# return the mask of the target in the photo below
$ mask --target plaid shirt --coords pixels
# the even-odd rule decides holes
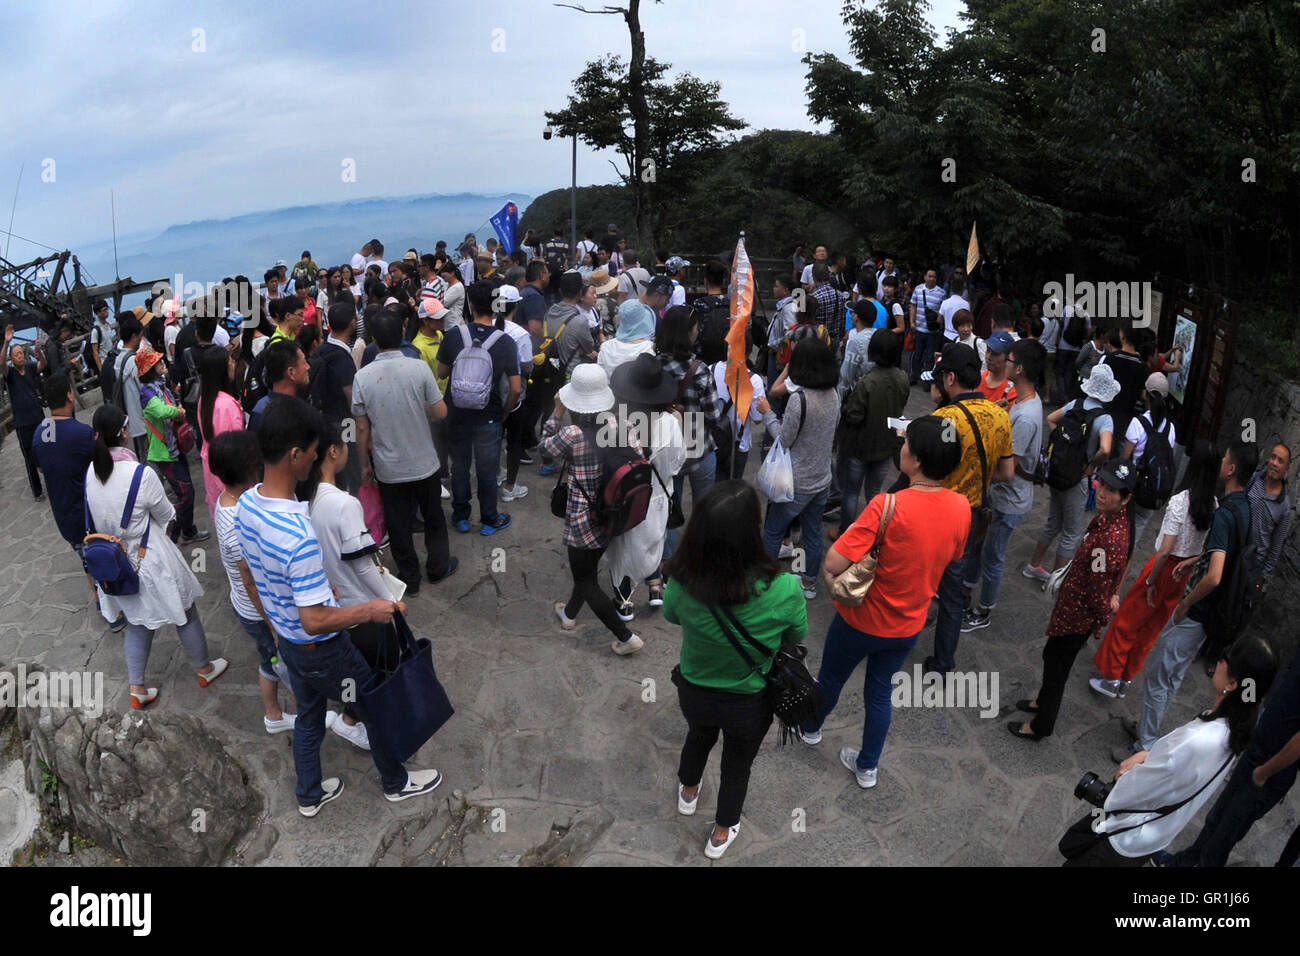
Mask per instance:
[[[545,455],[564,461],[564,479],[568,486],[568,491],[563,539],[565,546],[582,549],[606,548],[610,540],[607,532],[595,524],[591,503],[595,501],[600,491],[601,464],[596,448],[577,425],[562,425],[558,419],[551,417],[544,425],[540,447]]]
[[[713,374],[709,365],[699,361],[693,378],[686,382],[681,392],[681,404],[686,415],[699,414],[703,416],[703,443],[696,444],[704,449],[701,454],[695,460],[716,449],[710,433],[721,423],[723,416],[723,403],[718,396]],[[660,358],[664,368],[680,383],[685,379],[693,360],[682,361],[662,354]],[[687,425],[684,430],[690,448],[691,427]]]
[[[814,325],[824,325],[833,341],[837,341],[842,335],[845,329],[844,310],[841,304],[841,295],[829,282],[814,287],[810,295],[815,305],[814,318]]]

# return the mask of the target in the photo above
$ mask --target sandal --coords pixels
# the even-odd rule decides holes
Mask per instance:
[[[198,674],[198,682],[201,687],[208,687],[226,672],[229,666],[229,662],[223,658],[218,658],[210,661],[213,669],[206,674]]]
[[[141,709],[146,707],[158,699],[159,693],[158,688],[149,688],[146,694],[142,695],[130,691],[131,702],[131,706],[137,709]]]

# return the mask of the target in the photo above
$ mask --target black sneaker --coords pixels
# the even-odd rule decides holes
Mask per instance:
[[[499,512],[491,521],[482,523],[480,533],[484,536],[490,536],[510,526],[511,522],[511,516],[503,512]]]
[[[527,455],[523,455],[520,459],[520,465],[530,465],[534,463],[534,459]]]
[[[453,556],[449,560],[446,570],[440,575],[436,575],[429,571],[426,574],[427,580],[432,583],[437,583],[447,579],[454,574],[459,565],[458,558]]]
[[[990,625],[991,615],[990,611],[967,610],[964,615],[960,629],[960,633],[968,633],[975,630],[986,628]]]
[[[300,805],[298,810],[303,817],[314,817],[319,811],[322,806],[340,796],[344,789],[344,782],[338,778],[329,778],[322,781],[321,785],[324,792],[320,799],[314,804],[306,806]]]

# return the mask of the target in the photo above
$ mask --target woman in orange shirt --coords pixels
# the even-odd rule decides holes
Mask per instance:
[[[960,443],[945,440],[945,421],[935,416],[927,416],[910,422],[900,454],[900,469],[910,477],[910,486],[894,495],[894,511],[884,531],[874,581],[863,603],[855,608],[836,602],[836,615],[828,629],[817,679],[825,698],[816,720],[800,728],[800,738],[809,745],[820,743],[822,723],[835,707],[844,684],[864,657],[867,661],[864,685],[866,716],[860,749],[842,748],[840,758],[864,789],[876,786],[878,762],[891,721],[891,679],[902,667],[925,625],[929,604],[948,565],[963,555],[972,512],[967,497],[942,487],[941,481],[960,464]],[[834,542],[822,569],[828,583],[868,553],[875,544],[888,495],[877,495],[848,530]]]

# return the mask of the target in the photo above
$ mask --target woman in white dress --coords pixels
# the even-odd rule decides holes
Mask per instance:
[[[614,586],[616,604],[620,618],[627,622],[633,619],[633,595],[636,581],[644,579],[651,589],[662,588],[660,564],[671,508],[670,491],[674,477],[685,462],[686,452],[680,419],[668,409],[678,393],[678,381],[651,352],[619,366],[611,377],[610,385],[618,402],[615,408],[623,443],[642,448],[655,473],[652,477],[652,490],[645,521],[613,539],[605,554],[606,566]]]
[[[112,450],[131,444],[123,413],[111,404],[98,408],[93,420],[96,437],[92,464],[88,469],[85,482],[87,510],[97,532],[119,537],[133,567],[138,562],[139,592],[133,595],[104,595],[104,610],[111,615],[124,614],[128,622],[124,641],[132,707],[143,708],[157,699],[159,690],[145,686],[145,672],[154,633],[166,624],[176,625],[183,647],[197,673],[200,686],[207,687],[228,669],[228,660],[209,657],[204,630],[194,603],[203,591],[182,554],[167,535],[167,527],[176,514],[156,473],[146,465],[117,462]],[[136,472],[140,473],[138,492],[124,531],[121,522]],[[140,547],[147,546],[142,560],[138,556]]]

